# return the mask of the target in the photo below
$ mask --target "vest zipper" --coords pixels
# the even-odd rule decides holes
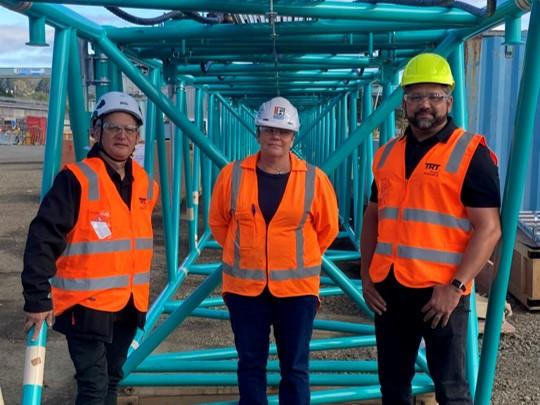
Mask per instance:
[[[268,269],[268,231],[269,223],[267,226],[265,220],[265,269],[266,281],[266,285],[268,285],[269,278]],[[254,227],[256,224],[256,218],[255,218],[257,211],[256,205],[253,203],[251,207],[253,217]]]

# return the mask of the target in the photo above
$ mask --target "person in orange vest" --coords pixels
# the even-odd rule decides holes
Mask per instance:
[[[153,243],[153,236],[151,216],[158,197],[158,185],[131,157],[139,137],[139,129],[144,120],[136,100],[127,94],[119,92],[107,92],[97,102],[92,117],[92,134],[96,141],[85,159],[80,162],[69,164],[57,175],[51,188],[44,197],[36,216],[30,224],[24,256],[24,265],[21,278],[24,291],[25,333],[34,327],[33,340],[37,336],[44,322],[66,336],[70,355],[76,370],[77,392],[76,404],[116,404],[118,383],[123,378],[122,367],[137,328],[144,326],[149,298],[149,280]]]
[[[411,404],[411,384],[415,371],[415,362],[422,337],[425,341],[428,366],[435,385],[436,400],[442,405],[472,404],[469,387],[465,374],[465,352],[471,284],[488,260],[501,236],[499,212],[500,202],[499,182],[496,157],[487,146],[484,137],[457,127],[449,115],[453,102],[452,94],[454,79],[448,62],[438,54],[424,53],[411,59],[404,70],[401,83],[404,90],[403,109],[409,124],[403,136],[390,140],[377,151],[373,164],[374,179],[370,201],[366,209],[361,237],[361,273],[364,299],[374,312],[378,355],[378,370],[383,403],[392,405]]]
[[[309,373],[309,347],[315,315],[319,305],[319,291],[322,254],[330,245],[338,233],[338,211],[335,193],[327,176],[319,169],[298,158],[290,151],[300,124],[296,108],[284,97],[276,97],[262,104],[255,118],[260,152],[229,164],[219,174],[212,195],[209,222],[214,237],[223,248],[223,295],[230,314],[230,320],[238,356],[238,383],[241,405],[267,404],[266,364],[269,353],[269,338],[272,325],[280,364],[279,403],[295,405],[310,404]]]

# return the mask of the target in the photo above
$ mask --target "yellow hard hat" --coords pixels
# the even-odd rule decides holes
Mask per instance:
[[[431,53],[423,53],[414,57],[409,61],[404,70],[401,81],[401,86],[403,87],[414,84],[423,83],[436,83],[450,86],[453,89],[455,82],[449,65],[445,58],[437,54]]]

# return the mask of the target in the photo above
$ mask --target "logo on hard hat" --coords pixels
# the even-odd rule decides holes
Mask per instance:
[[[273,119],[281,120],[284,119],[285,115],[285,109],[284,107],[276,106],[275,105],[273,115]]]

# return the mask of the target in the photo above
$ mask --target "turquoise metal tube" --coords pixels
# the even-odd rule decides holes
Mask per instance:
[[[347,159],[346,170],[345,168],[347,187],[347,198],[345,206],[345,214],[347,219],[346,224],[347,228],[351,230],[354,226],[355,220],[355,201],[357,201],[357,187],[354,186],[358,179],[358,172],[356,169],[358,161],[358,148],[355,148],[350,158]],[[350,93],[347,118],[348,122],[346,137],[349,137],[358,124],[358,112],[357,107],[359,91],[356,89]],[[349,237],[349,238],[355,247],[355,253],[359,253],[359,238],[355,235],[360,235],[353,232]],[[348,219],[352,216],[352,222]]]
[[[75,155],[75,159],[78,161],[85,159],[89,144],[89,115],[86,111],[85,106],[86,104],[82,84],[82,78],[80,62],[80,58],[76,57],[69,58],[67,89],[68,93],[70,124],[72,129]],[[78,41],[76,31],[72,30],[70,36],[70,55],[78,55]]]
[[[452,108],[451,115],[456,125],[463,128],[467,128],[468,119],[467,114],[467,103],[465,83],[465,77],[464,44],[462,43],[456,47],[453,52],[449,55],[448,60],[451,66],[455,81],[455,86],[453,92],[454,103]]]
[[[391,95],[368,117],[356,131],[354,131],[348,139],[334,151],[330,157],[325,161],[321,167],[327,174],[333,172],[342,160],[352,153],[353,149],[357,146],[385,119],[386,115],[398,106],[402,99],[403,91],[401,87],[397,87]]]
[[[155,156],[154,152],[155,142],[155,131],[157,116],[156,111],[157,111],[155,103],[148,99],[147,102],[145,122],[145,148],[144,163],[145,169],[151,178],[154,178],[154,166]],[[152,83],[159,83],[160,71],[158,68],[152,68],[149,72],[149,81]]]
[[[366,314],[371,317],[374,315],[367,305],[360,291],[342,272],[336,265],[323,256],[323,267],[326,273],[334,282],[338,286],[344,291],[346,295],[350,297],[357,306]]]
[[[32,46],[49,46],[46,42],[45,35],[45,17],[35,17],[29,16],[29,40],[25,45]]]
[[[100,98],[104,94],[110,91],[109,66],[109,62],[107,56],[100,50],[99,46],[94,46],[95,54],[93,58],[94,66],[94,80],[96,96],[96,100]]]
[[[10,9],[14,9],[23,14],[34,17],[39,18],[44,16],[46,19],[46,23],[56,28],[73,28],[79,32],[79,35],[87,39],[94,40],[98,38],[104,31],[102,27],[97,24],[66,7],[59,5],[31,3],[25,5],[24,12],[19,7],[22,1],[14,0],[0,0],[0,4]]]
[[[170,301],[187,276],[189,266],[191,266],[199,256],[200,252],[196,249],[190,249],[190,252],[184,260],[178,269],[177,275],[174,279],[170,280],[166,287],[152,304],[148,312],[145,327],[145,331],[138,331],[134,339],[133,348],[137,348],[146,332],[152,330],[152,329],[158,320],[164,310],[165,305]]]
[[[133,386],[214,386],[233,386],[238,384],[236,373],[203,374],[199,373],[140,373],[136,372],[129,375],[123,380],[122,385]],[[379,383],[377,374],[324,374],[310,373],[310,384],[317,386],[354,386],[371,385]],[[277,386],[281,380],[281,376],[276,373],[267,373],[267,384],[273,386]]]
[[[322,390],[312,391],[310,395],[310,403],[314,405],[317,404],[331,404],[340,403],[349,404],[369,399],[380,398],[381,394],[379,385],[374,385],[370,386],[353,387],[331,390]],[[419,394],[433,392],[434,388],[432,384],[423,384],[421,380],[413,379],[412,394]],[[221,401],[217,402],[208,403],[205,405],[236,405],[239,401]],[[271,405],[279,405],[279,398],[276,396],[268,396],[268,403]]]
[[[45,360],[47,337],[47,326],[45,321],[36,340],[31,339],[35,327],[30,329],[26,337],[26,345],[24,375],[21,402],[22,405],[40,405],[43,388],[43,379]]]
[[[238,113],[221,94],[217,93],[213,93],[216,98],[221,101],[221,105],[226,108],[227,108],[230,113],[250,132],[251,132],[254,137],[255,135],[255,131],[254,126],[245,121],[243,117]]]
[[[204,232],[210,232],[209,221],[210,198],[212,190],[212,162],[208,159],[203,158],[201,167],[202,173],[202,200],[203,224]],[[207,101],[207,136],[210,140],[210,130],[213,130],[214,110],[214,104],[215,96],[209,94],[205,92],[208,96]],[[207,89],[206,85],[204,89]]]
[[[332,250],[328,250],[325,252],[325,256],[330,260],[335,261],[344,261],[355,260],[359,259],[359,252],[353,251],[342,251]],[[348,232],[346,235],[349,236]]]
[[[141,74],[136,67],[131,64],[121,53],[115,45],[110,42],[106,37],[100,37],[99,42],[99,46],[109,57],[147,96],[151,100],[155,103],[157,107],[167,115],[169,119],[173,122],[198,146],[204,151],[207,156],[215,162],[218,166],[223,167],[228,161],[218,149],[214,145],[210,144],[206,138],[197,127],[192,124],[185,116],[177,114],[175,108],[168,99]]]
[[[395,109],[391,109],[388,113],[383,122],[382,129],[380,133],[380,144],[382,145],[389,141],[395,134]],[[388,63],[383,66],[383,77],[382,75],[383,83],[382,85],[383,89],[383,96],[385,100],[393,91],[393,83],[392,83],[394,74],[392,70],[393,69],[391,64]],[[385,54],[389,54],[386,51]]]
[[[159,41],[166,43],[176,43],[180,40],[186,40],[186,45],[191,49],[194,44],[193,40],[206,39],[211,46],[222,41],[232,51],[252,42],[256,41],[271,34],[273,30],[269,24],[222,24],[208,25],[184,20],[151,27],[127,27],[121,28],[107,27],[106,32],[108,37],[116,43],[138,45]],[[386,22],[364,21],[360,24],[352,21],[312,21],[282,22],[276,25],[276,33],[284,37],[293,35],[299,37],[311,35],[317,36],[324,32],[325,36],[340,34],[363,34],[374,33],[374,44],[377,48],[381,41],[386,42],[385,36],[388,31],[397,31],[393,44],[398,44],[403,41],[408,41],[412,38],[419,38],[430,40],[443,34],[445,28],[455,28],[459,26],[455,24],[442,24],[437,19],[424,24],[425,31],[414,31],[419,26],[412,22]],[[241,38],[242,42],[235,48],[223,38]],[[355,38],[352,45],[357,45],[366,39]],[[280,39],[280,45],[286,44]],[[323,51],[319,53],[329,53]]]
[[[340,100],[339,95],[329,102],[327,106],[318,114],[317,118],[310,123],[306,128],[300,128],[300,132],[297,136],[295,142],[297,144],[301,142],[305,136],[309,135],[310,131],[321,122],[319,121],[328,114]]]
[[[180,372],[219,371],[236,371],[237,367],[237,360],[215,360],[209,361],[169,359],[166,363],[162,360],[157,360],[150,356],[137,368],[137,373],[168,372]],[[377,373],[377,361],[373,360],[367,360],[363,361],[357,360],[353,361],[349,360],[310,360],[309,367],[311,372],[327,372],[331,371],[340,372],[368,372]],[[279,361],[275,360],[268,360],[267,367],[267,371],[279,371]]]
[[[365,196],[370,188],[371,161],[369,153],[369,149],[372,144],[372,133],[367,133],[367,139],[360,144],[360,146],[354,149],[360,151],[360,161],[357,163],[359,167],[357,175],[360,177],[357,185],[358,189],[358,199],[356,202],[356,210],[355,214],[357,227],[355,229],[357,235],[360,235],[363,223],[364,207],[367,203]],[[369,83],[363,87],[362,108],[362,121],[363,121],[372,114],[373,109],[372,96],[372,87],[371,83]]]
[[[426,23],[434,21],[473,24],[479,21],[479,18],[467,12],[457,8],[441,7],[431,7],[424,9],[412,6],[393,4],[347,3],[335,1],[325,1],[324,4],[314,6],[309,3],[274,3],[274,11],[281,15],[320,18],[359,20],[386,21],[422,22]],[[264,14],[268,11],[268,7],[265,3],[253,2],[225,2],[217,0],[182,0],[178,1],[172,0],[160,0],[149,2],[145,0],[118,0],[113,3],[119,6],[138,8],[166,9],[190,11],[209,10],[219,10],[223,12],[247,14]],[[93,5],[107,6],[111,4],[108,0],[70,0],[68,4]],[[62,0],[36,0],[39,2],[66,3]]]
[[[193,186],[192,195],[193,221],[189,223],[193,227],[194,241],[196,244],[198,243],[199,205],[201,185],[201,150],[194,144],[193,153],[192,178]],[[203,121],[203,93],[201,88],[195,88],[195,94],[194,117],[196,126],[199,128],[204,136]]]
[[[500,337],[500,332],[516,234],[519,211],[524,188],[524,183],[527,176],[527,168],[530,156],[529,149],[533,139],[534,118],[539,99],[540,87],[540,77],[537,72],[540,66],[540,5],[539,1],[533,1],[532,6],[521,80],[513,139],[508,166],[509,170],[506,179],[501,217],[503,232],[501,246],[501,256],[497,273],[490,292],[480,363],[479,375],[475,400],[475,405],[488,405],[490,401],[495,373],[497,354]]]
[[[55,34],[50,92],[55,97],[49,97],[48,110],[47,133],[47,137],[44,154],[43,174],[41,188],[43,190],[49,190],[59,169],[61,157],[66,103],[67,85],[71,29],[56,29]]]
[[[171,201],[168,158],[167,154],[164,129],[163,116],[161,111],[157,108],[156,113],[155,130],[157,147],[160,185],[160,191],[163,220],[163,225],[165,244],[168,279],[173,281],[176,277],[176,269],[174,256],[178,253],[178,246],[173,247],[172,243],[173,239],[173,228],[174,224],[171,221]],[[160,83],[160,79],[158,76],[158,83],[154,83],[159,89]]]
[[[108,77],[110,82],[109,87],[111,91],[118,91],[122,92],[123,88],[122,75],[120,71],[116,66],[116,65],[112,63],[108,63]]]
[[[452,112],[452,116],[457,126],[467,129],[467,102],[465,88],[465,73],[464,50],[464,45],[460,44],[450,55],[449,60],[456,83],[453,91],[454,101]],[[467,333],[467,347],[466,368],[472,398],[475,394],[479,363],[478,336],[478,326],[476,304],[475,289],[473,285],[470,297],[470,306],[469,319]]]
[[[523,42],[521,36],[521,17],[506,17],[505,20],[505,38],[504,45],[508,46],[521,45]]]
[[[184,304],[173,313],[143,341],[139,348],[133,351],[126,361],[123,368],[126,375],[133,371],[175,328],[179,326],[188,315],[218,286],[221,281],[221,268],[206,278],[184,302]]]
[[[188,137],[184,136],[182,138],[183,145],[182,149],[183,153],[184,171],[185,194],[186,210],[186,218],[188,230],[188,245],[191,252],[196,248],[196,231],[193,196],[194,188],[192,174],[194,170],[193,165],[193,159],[189,139]],[[187,112],[187,108],[184,102],[181,106],[184,114]]]
[[[173,271],[168,275],[174,279],[178,276],[178,269],[181,220],[180,221],[181,200],[182,170],[182,152],[183,146],[181,130],[175,125],[172,140],[172,181],[171,185],[172,193],[171,219],[172,223],[172,239],[171,244],[173,249],[172,256],[172,267]],[[183,84],[179,85],[170,85],[169,87],[176,96],[176,108],[181,115],[185,95]]]

